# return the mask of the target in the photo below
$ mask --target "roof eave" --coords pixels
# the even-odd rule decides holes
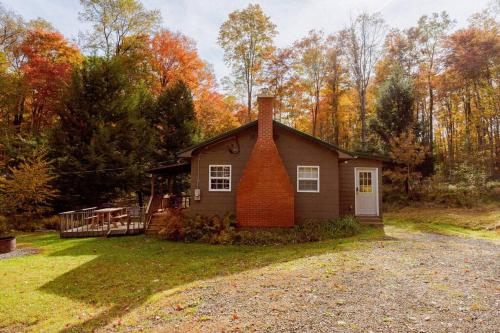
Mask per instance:
[[[357,152],[350,152],[330,143],[324,141],[308,134],[276,121],[272,122],[279,127],[316,143],[320,144],[325,147],[336,152],[337,152],[339,160],[346,160],[358,158],[364,158],[378,160],[387,162],[391,159],[385,156],[380,156]],[[187,148],[178,152],[177,157],[184,159],[190,159],[196,151],[210,145],[215,144],[225,139],[235,135],[244,130],[257,125],[257,121],[253,121],[226,132]]]
[[[216,143],[228,137],[230,137],[238,133],[243,130],[251,127],[257,125],[257,121],[253,121],[248,123],[234,129],[228,131],[197,144],[191,146],[185,149],[178,152],[176,157],[183,158],[190,158],[193,152],[200,148]]]

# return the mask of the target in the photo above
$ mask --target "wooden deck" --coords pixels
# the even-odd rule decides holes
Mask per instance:
[[[145,214],[144,209],[133,207],[124,207],[104,209],[99,210],[94,207],[76,211],[72,211],[60,213],[60,237],[65,238],[100,237],[106,237],[130,235],[135,235],[144,233],[145,225]]]

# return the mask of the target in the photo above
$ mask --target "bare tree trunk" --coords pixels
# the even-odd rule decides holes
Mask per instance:
[[[338,145],[339,143],[339,129],[338,110],[338,102],[336,99],[333,104],[332,111],[332,132],[333,140],[334,144]]]
[[[312,135],[315,136],[316,136],[317,126],[317,118],[319,111],[319,102],[320,104],[319,97],[319,92],[318,89],[315,93],[315,104],[313,112],[312,127]]]
[[[247,112],[248,122],[250,122],[252,120],[251,113],[252,95],[252,92],[250,91],[248,91],[247,96]]]
[[[478,116],[476,122],[476,127],[478,151],[483,151],[484,149],[484,138],[483,119],[484,115],[480,96],[477,88],[477,84],[475,81],[473,85],[475,100],[476,108],[478,112]]]
[[[452,111],[452,102],[450,97],[448,97],[446,102],[447,114],[446,127],[447,133],[448,155],[449,171],[453,170],[454,166],[454,121]]]
[[[434,97],[432,84],[431,77],[432,76],[428,75],[428,83],[429,103],[429,122],[428,127],[429,125],[429,131],[428,136],[429,134],[429,153],[432,158],[433,155],[433,143],[434,139],[433,132],[433,115]]]
[[[21,133],[21,126],[23,122],[23,116],[25,108],[25,97],[24,95],[20,97],[20,98],[17,105],[17,111],[14,117],[13,124],[17,133]]]
[[[465,129],[465,135],[467,156],[470,156],[471,152],[471,134],[470,130],[471,124],[471,99],[468,87],[466,85],[465,89],[465,93],[463,98],[464,106]]]
[[[361,130],[361,142],[363,146],[365,145],[366,141],[366,93],[364,89],[363,88],[360,92],[360,110]]]

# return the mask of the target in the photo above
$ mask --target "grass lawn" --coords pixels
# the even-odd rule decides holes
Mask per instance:
[[[115,238],[60,239],[57,233],[43,233],[18,235],[18,247],[34,247],[40,249],[41,253],[22,257],[0,260],[0,332],[41,331],[87,332],[127,316],[133,316],[134,312],[150,311],[156,301],[163,295],[172,293],[189,285],[212,277],[230,274],[271,264],[338,250],[345,247],[362,246],[360,240],[372,240],[383,236],[383,230],[366,228],[362,234],[351,238],[296,245],[259,247],[255,246],[219,246],[168,242],[139,236]]]
[[[406,207],[393,212],[384,213],[384,223],[387,225],[393,225],[411,230],[432,232],[452,235],[477,237],[493,239],[500,238],[500,230],[498,227],[500,224],[500,203],[497,202],[473,208],[446,208],[427,205]]]

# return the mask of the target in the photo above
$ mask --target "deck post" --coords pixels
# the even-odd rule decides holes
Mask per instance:
[[[160,176],[159,178],[158,176],[159,184],[159,193],[161,198],[160,205],[160,209],[164,209],[163,204],[163,183],[164,179]]]
[[[151,180],[151,196],[154,196],[155,190],[155,180],[156,176],[154,175],[152,175]]]
[[[168,178],[168,193],[171,194],[173,193],[173,178],[174,177],[170,176]]]

